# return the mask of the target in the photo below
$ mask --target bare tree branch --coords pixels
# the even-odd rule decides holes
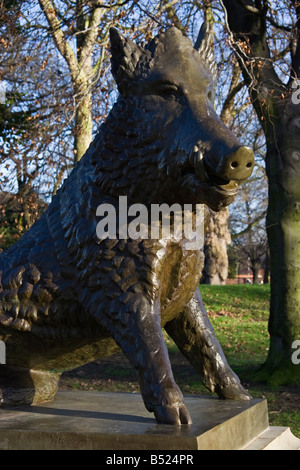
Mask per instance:
[[[66,61],[69,67],[73,80],[76,81],[80,73],[77,60],[75,55],[71,47],[67,41],[65,37],[64,33],[60,27],[60,23],[57,18],[54,5],[51,0],[39,0],[39,4],[47,19],[51,32],[54,41],[59,51]]]

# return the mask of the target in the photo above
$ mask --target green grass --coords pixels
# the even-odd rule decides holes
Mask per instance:
[[[270,289],[269,285],[237,285],[215,286],[201,285],[200,289],[204,303],[219,341],[229,362],[235,366],[242,366],[246,363],[249,366],[256,366],[261,364],[265,359],[268,351],[269,343],[268,329],[269,303]]]
[[[239,318],[244,317],[248,317],[257,320],[268,320],[269,312],[269,307],[270,287],[268,284],[264,285],[252,285],[243,284],[239,285],[232,285],[218,286],[200,285],[200,289],[204,303],[208,312],[212,315],[222,315],[231,317],[234,316]]]

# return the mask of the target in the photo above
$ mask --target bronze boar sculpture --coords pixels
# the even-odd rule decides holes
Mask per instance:
[[[108,204],[114,207],[117,219],[123,217],[119,207],[119,198],[126,195],[128,206],[138,203],[148,207],[153,204],[205,204],[217,212],[233,201],[239,184],[251,174],[254,162],[252,149],[242,145],[216,115],[212,100],[216,73],[205,23],[194,46],[175,26],[162,32],[144,47],[140,47],[114,29],[110,29],[112,73],[118,86],[119,96],[108,117],[84,156],[66,180],[42,216],[19,241],[0,255],[0,339],[6,346],[6,364],[0,365],[0,401],[2,406],[33,404],[52,399],[55,395],[61,373],[115,352],[121,349],[138,372],[141,394],[147,409],[154,414],[158,423],[189,424],[191,420],[181,392],[174,379],[162,330],[164,328],[199,374],[207,388],[222,398],[249,399],[249,395],[229,366],[214,333],[201,299],[198,284],[203,265],[202,249],[186,249],[185,239],[118,236],[122,227],[117,230],[116,237],[97,237],[98,205]]]

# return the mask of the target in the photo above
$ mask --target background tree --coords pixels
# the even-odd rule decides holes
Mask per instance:
[[[266,262],[268,247],[267,242],[267,238],[264,224],[261,223],[260,216],[255,220],[251,215],[251,213],[249,200],[244,200],[245,213],[248,225],[247,228],[240,233],[236,234],[235,239],[233,236],[232,246],[235,250],[234,251],[238,258],[238,264],[242,267],[248,267],[252,272],[252,276],[249,276],[249,280],[251,280],[253,284],[256,284],[263,281],[264,278],[259,278],[259,273],[262,268],[264,268]],[[264,222],[265,217],[262,217]]]
[[[226,283],[228,276],[228,259],[227,248],[231,242],[231,236],[228,228],[229,216],[229,209],[225,208],[221,212],[217,212],[207,209],[209,212],[208,222],[205,233],[205,242],[204,246],[205,262],[201,282],[207,284],[221,285]],[[240,77],[241,73],[237,60],[231,60],[232,64],[231,77],[231,83],[225,100],[223,100],[220,116],[223,122],[229,127],[234,119],[236,112],[236,94],[245,86]]]
[[[267,216],[267,229],[270,252],[271,286],[271,299],[269,329],[270,335],[270,348],[268,357],[259,377],[277,383],[300,382],[300,368],[291,362],[292,342],[300,336],[300,213],[299,209],[300,145],[299,125],[300,119],[300,108],[297,100],[293,99],[293,83],[300,75],[300,4],[296,1],[272,2],[272,8],[268,1],[262,0],[251,1],[247,0],[223,0],[227,15],[226,19],[230,41],[236,52],[253,105],[266,136],[266,172],[268,177],[269,201]]]
[[[103,56],[107,47],[107,41],[109,21],[106,23],[108,8],[102,6],[104,2],[78,0],[74,2],[56,2],[49,0],[39,0],[40,7],[49,25],[49,30],[56,48],[66,62],[71,80],[75,111],[74,144],[74,159],[75,163],[82,157],[92,140],[92,91],[93,85],[101,76],[104,72],[103,68],[104,64]]]
[[[25,232],[40,212],[40,200],[32,185],[35,175],[34,167],[29,167],[29,162],[25,154],[19,157],[17,153],[19,142],[29,137],[28,128],[28,122],[31,117],[30,110],[22,107],[23,95],[17,88],[7,89],[6,82],[2,81],[5,76],[4,69],[14,70],[17,66],[21,50],[25,40],[20,18],[19,2],[12,0],[0,0],[0,81],[2,89],[0,108],[0,161],[1,165],[0,180],[0,234],[1,246],[5,248]],[[9,193],[9,185],[12,166],[15,170],[15,183],[14,194]],[[4,192],[4,186],[8,189]]]

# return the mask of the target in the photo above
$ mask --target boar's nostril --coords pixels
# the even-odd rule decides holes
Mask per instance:
[[[240,146],[233,152],[224,156],[220,160],[218,164],[214,169],[213,165],[214,161],[209,154],[204,154],[204,162],[210,173],[216,176],[225,180],[234,181],[240,182],[248,178],[251,174],[253,170],[254,164],[254,157],[253,150],[246,146]]]
[[[241,181],[247,178],[251,175],[253,169],[254,161],[254,157],[252,149],[246,146],[241,146],[235,151],[223,159],[222,163],[218,169],[218,172],[221,176],[231,180]]]

